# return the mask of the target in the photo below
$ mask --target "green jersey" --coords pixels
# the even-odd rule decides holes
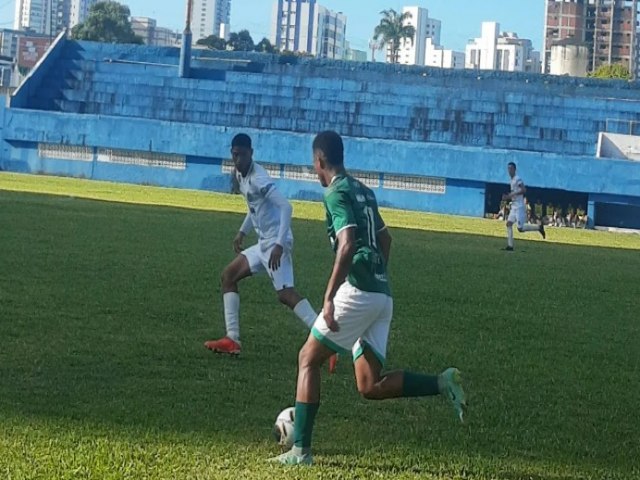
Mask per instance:
[[[350,284],[362,291],[391,295],[384,259],[378,245],[377,234],[386,227],[379,213],[376,199],[374,193],[359,181],[348,175],[341,175],[334,178],[330,186],[325,190],[324,201],[327,217],[328,234],[335,252],[337,248],[337,235],[346,228],[355,228],[356,250],[347,279]]]

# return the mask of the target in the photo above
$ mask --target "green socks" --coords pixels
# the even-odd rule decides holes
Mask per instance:
[[[299,455],[307,453],[310,451],[313,429],[316,415],[319,408],[319,403],[311,403],[295,402],[295,409],[294,434],[294,452]],[[438,376],[425,375],[405,371],[403,374],[403,380],[402,397],[418,397],[439,395],[440,391],[438,383]]]
[[[414,373],[405,371],[403,381],[402,397],[413,397],[432,396],[440,394],[440,391],[438,383],[438,376],[433,376]],[[296,409],[296,415],[297,413],[297,407]]]
[[[294,434],[294,449],[310,449],[311,445],[312,433],[316,414],[319,408],[319,403],[309,403],[295,402],[295,409]]]

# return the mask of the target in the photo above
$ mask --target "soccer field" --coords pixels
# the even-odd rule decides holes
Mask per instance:
[[[307,335],[299,320],[277,302],[267,277],[251,278],[241,284],[242,358],[216,357],[201,344],[224,333],[218,278],[222,269],[233,257],[231,243],[245,208],[240,197],[215,194],[2,173],[0,181],[0,479],[433,479],[640,479],[640,419],[636,403],[640,397],[640,236],[567,229],[550,229],[545,243],[536,235],[516,235],[516,253],[503,252],[505,224],[495,221],[382,210],[394,239],[390,268],[395,300],[395,316],[388,355],[389,366],[436,372],[452,364],[464,371],[470,402],[467,425],[461,425],[443,398],[366,402],[357,395],[351,363],[343,356],[335,376],[323,375],[323,399],[314,436],[316,466],[290,469],[266,464],[265,459],[280,452],[270,433],[276,414],[294,402],[297,351]],[[321,204],[294,203],[296,287],[318,308],[333,256],[325,232]]]

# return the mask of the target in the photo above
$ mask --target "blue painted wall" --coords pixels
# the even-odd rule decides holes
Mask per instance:
[[[418,142],[401,142],[377,139],[349,138],[346,144],[346,155],[351,168],[371,172],[438,177],[462,181],[483,183],[507,183],[506,164],[512,160],[517,161],[520,174],[530,186],[580,192],[640,196],[640,163],[626,160],[597,159],[586,156],[568,156],[530,152],[516,152],[499,149],[476,148]],[[33,112],[21,109],[8,109],[5,118],[4,139],[10,143],[27,142],[34,145],[39,142],[179,154],[213,159],[228,158],[230,139],[240,131],[248,132],[254,140],[257,160],[270,163],[310,166],[312,135],[245,128],[241,129],[140,119],[127,119],[94,115],[66,114],[51,112]]]
[[[221,171],[221,162],[228,157],[230,140],[235,133],[246,130],[254,139],[257,160],[271,164],[310,166],[312,136],[321,129],[336,129],[345,136],[348,167],[380,176],[382,186],[375,189],[381,204],[401,208],[477,216],[484,215],[486,183],[507,183],[506,162],[515,160],[528,186],[590,194],[590,214],[597,214],[603,222],[628,224],[633,214],[599,207],[616,199],[629,206],[640,196],[640,162],[594,159],[597,135],[600,130],[622,131],[640,118],[640,89],[635,83],[487,72],[456,71],[216,52],[195,52],[191,78],[178,78],[179,49],[60,41],[12,102],[12,109],[0,109],[0,169],[50,173],[125,182],[228,191],[231,179]],[[98,148],[185,155],[188,161],[184,170],[101,163],[95,156]],[[385,180],[391,175],[445,178],[445,194],[386,189]],[[95,153],[89,162],[39,158],[38,143],[87,146]],[[281,180],[280,187],[290,198],[319,199],[322,191],[316,182]]]
[[[589,198],[590,203],[593,203],[593,214],[597,220],[597,225],[601,226],[634,229],[640,229],[640,196],[624,196],[605,194],[592,194]]]
[[[230,178],[221,171],[222,159],[228,158],[230,138],[241,130],[209,126],[101,116],[39,112],[38,121],[34,123],[34,114],[28,110],[10,109],[5,112],[3,136],[10,153],[0,162],[0,169],[27,172],[42,172],[114,181],[224,191],[229,191]],[[356,139],[346,138],[347,165],[354,170],[379,173],[383,181],[390,174],[446,178],[446,194],[392,190],[387,188],[375,189],[381,204],[399,208],[477,216],[484,215],[486,183],[507,183],[505,164],[512,159],[518,161],[520,173],[530,186],[622,196],[633,199],[640,196],[640,164],[628,161],[596,159],[588,157],[567,157],[529,152],[514,153],[509,151],[371,139]],[[181,154],[187,157],[186,170],[111,164],[90,162],[41,159],[36,147],[40,143],[83,145],[93,148],[111,148],[149,152]],[[311,136],[287,132],[242,129],[253,136],[257,161],[274,164],[311,166]],[[322,191],[314,182],[283,180],[280,186],[290,198],[319,199]],[[598,197],[596,201],[600,202],[613,197]]]

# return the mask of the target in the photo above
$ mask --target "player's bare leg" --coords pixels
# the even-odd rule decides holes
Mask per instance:
[[[513,251],[514,249],[513,225],[513,222],[509,221],[508,220],[506,224],[507,234],[507,247],[504,249],[507,251]]]
[[[224,353],[232,355],[239,355],[241,351],[239,324],[239,310],[240,298],[238,292],[238,283],[245,278],[251,276],[251,270],[247,258],[243,255],[238,255],[224,270],[221,276],[221,283],[223,295],[224,313],[226,328],[226,336],[218,340],[214,340],[205,342],[205,347],[217,353]]]
[[[539,232],[543,239],[546,239],[546,233],[543,224],[538,225],[530,224],[526,224],[517,228],[520,233],[534,232]]]
[[[380,400],[403,397],[418,397],[445,394],[453,406],[461,422],[467,405],[465,394],[461,384],[461,373],[456,369],[451,367],[438,376],[420,374],[399,370],[382,375],[382,365],[370,348],[365,348],[363,354],[355,360],[356,383],[359,393],[365,398],[371,400]],[[294,447],[289,451],[271,460],[289,465],[312,464],[311,443],[313,427],[320,400],[320,369],[325,360],[335,352],[310,336],[300,352],[299,357],[294,434]]]
[[[277,292],[278,300],[284,305],[290,308],[305,324],[310,329],[311,329],[318,316],[311,306],[307,299],[303,298],[294,288],[286,288]],[[329,371],[331,374],[335,373],[337,362],[337,354],[335,354],[329,358]]]
[[[403,397],[415,397],[432,396],[445,394],[453,406],[459,419],[462,421],[467,405],[460,372],[454,368],[450,368],[438,375],[428,375],[400,370],[382,374],[382,364],[370,348],[365,348],[363,353],[354,363],[357,386],[358,390],[362,397],[369,400],[382,400]]]

